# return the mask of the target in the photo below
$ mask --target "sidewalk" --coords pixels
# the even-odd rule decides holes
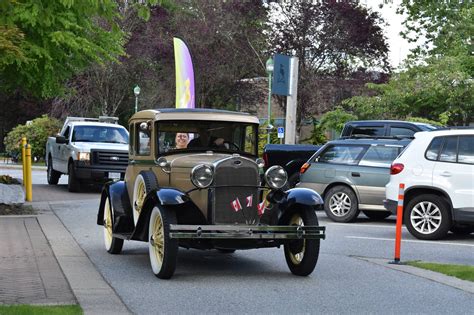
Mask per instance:
[[[131,314],[115,292],[96,269],[87,256],[61,222],[51,210],[49,202],[34,202],[29,204],[40,212],[34,216],[0,216],[0,304],[80,304],[85,314]]]

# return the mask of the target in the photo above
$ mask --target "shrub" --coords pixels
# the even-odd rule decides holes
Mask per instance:
[[[6,152],[11,156],[21,155],[21,141],[22,137],[26,137],[32,149],[32,156],[40,157],[40,158],[45,156],[45,148],[48,136],[54,135],[58,132],[62,125],[60,121],[54,118],[51,118],[46,115],[44,115],[31,121],[31,123],[17,126],[10,131],[5,138],[4,144],[5,142]]]

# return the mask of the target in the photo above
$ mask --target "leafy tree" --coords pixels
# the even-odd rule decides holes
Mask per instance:
[[[357,71],[368,69],[388,71],[389,65],[387,57],[388,49],[381,25],[383,21],[379,15],[352,1],[283,1],[271,3],[269,7],[269,20],[267,34],[269,38],[270,53],[281,53],[295,56],[299,58],[298,115],[298,121],[315,113],[320,113],[325,109],[320,107],[315,91],[321,78],[344,79]]]
[[[26,137],[31,146],[32,152],[32,156],[43,158],[45,155],[45,148],[48,137],[56,134],[60,129],[62,125],[60,121],[53,118],[49,118],[46,114],[33,120],[27,124],[17,126],[10,131],[5,138],[6,151],[11,155],[17,155],[21,153],[21,138]]]
[[[300,141],[303,143],[307,143],[317,145],[326,143],[328,139],[327,138],[325,134],[325,131],[323,127],[320,122],[315,119],[313,119],[313,129],[309,137]]]

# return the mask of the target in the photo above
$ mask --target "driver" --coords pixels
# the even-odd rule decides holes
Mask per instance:
[[[183,149],[187,148],[189,141],[189,135],[186,133],[177,133],[175,137],[175,149]]]

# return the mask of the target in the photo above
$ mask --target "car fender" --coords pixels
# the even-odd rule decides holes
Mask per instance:
[[[285,192],[279,191],[281,192],[276,191],[275,194],[269,197],[270,202],[278,203],[279,215],[278,220],[279,224],[286,224],[289,216],[297,210],[302,208],[316,210],[322,209],[324,202],[322,198],[318,193],[311,189],[305,188],[294,188]]]
[[[192,225],[207,224],[207,221],[201,211],[185,192],[171,188],[162,188],[160,189],[152,190],[146,196],[141,213],[132,236],[131,237],[132,240],[148,241],[148,229],[150,216],[152,211],[155,206],[159,208],[165,208],[176,213],[178,225],[181,222],[185,222]]]
[[[109,197],[110,202],[113,209],[114,220],[113,231],[115,233],[131,233],[134,228],[131,204],[129,198],[127,189],[124,181],[118,181],[116,182],[109,182],[105,184],[102,191],[97,221],[97,225],[103,225],[103,215],[106,197]]]

